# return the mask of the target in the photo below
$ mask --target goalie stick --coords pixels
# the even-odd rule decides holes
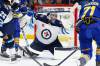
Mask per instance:
[[[77,47],[73,52],[69,55],[56,65],[50,65],[46,63],[44,63],[44,66],[59,66],[66,60],[75,53],[78,49]]]
[[[40,66],[42,66],[42,64],[38,62],[35,58],[29,55],[29,54],[30,53],[26,52],[26,50],[21,47],[22,46],[19,46],[20,50],[23,50],[26,54],[30,56],[31,60],[32,59]]]

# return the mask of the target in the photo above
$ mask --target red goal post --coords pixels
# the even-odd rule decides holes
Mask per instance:
[[[43,13],[43,12],[46,13],[46,12],[49,12],[49,11],[52,12],[52,11],[56,11],[56,12],[64,12],[63,15],[64,13],[72,10],[73,16],[70,16],[70,17],[74,17],[74,20],[73,21],[74,21],[73,26],[74,28],[73,28],[73,34],[75,35],[73,36],[74,47],[78,47],[77,33],[75,32],[75,24],[78,18],[78,8],[77,7],[75,7],[75,5],[72,4],[69,4],[67,5],[67,4],[44,4],[44,5],[35,5],[35,10],[36,12],[42,12]],[[67,17],[69,17],[67,16]],[[74,8],[73,7],[74,7]],[[73,9],[72,8],[73,8]],[[67,22],[66,23],[67,23]]]

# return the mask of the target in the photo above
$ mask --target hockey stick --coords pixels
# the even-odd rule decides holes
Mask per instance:
[[[75,53],[78,49],[77,48],[69,55],[56,65],[50,65],[46,63],[44,63],[44,66],[59,66],[66,60]]]
[[[35,58],[29,55],[29,53],[24,50],[26,49],[23,49],[20,45],[19,48],[25,52],[28,56],[30,56],[30,58],[34,60],[39,66],[42,66]]]
[[[30,56],[30,58],[32,58],[39,66],[42,66],[34,57],[31,56],[30,55],[29,53],[25,51],[25,49],[22,48],[21,46],[20,49],[23,50],[23,57],[25,52],[28,56]],[[23,36],[28,47],[29,46],[29,44],[24,31],[23,28],[20,29],[22,30]],[[24,26],[25,27],[26,24],[28,23],[26,23]],[[26,48],[26,47],[25,47]]]
[[[24,38],[27,46],[29,46],[29,44],[24,31],[23,28],[21,28],[23,35]]]

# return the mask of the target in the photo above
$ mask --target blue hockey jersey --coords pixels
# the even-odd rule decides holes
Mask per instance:
[[[10,7],[8,6],[6,6],[2,4],[0,6],[0,25],[1,27],[3,23],[10,11]]]
[[[0,4],[0,30],[4,35],[8,34],[7,35],[9,34],[14,36],[15,37],[19,37],[20,35],[19,36],[20,32],[20,29],[19,22],[18,18],[13,18],[13,14],[9,15],[11,16],[8,16],[11,11],[11,7],[7,5],[3,4]],[[6,19],[8,18],[8,21],[9,22],[5,23],[4,24],[5,20],[7,21]],[[12,16],[12,17],[9,21],[9,17],[10,17]]]
[[[100,18],[100,4],[99,0],[96,1],[87,3],[84,4],[86,5],[83,5],[81,11],[80,12],[79,19],[84,19],[86,17],[90,17],[95,20],[97,20],[91,17],[93,17]]]

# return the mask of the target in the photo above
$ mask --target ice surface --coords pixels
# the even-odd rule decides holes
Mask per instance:
[[[58,49],[55,53],[55,56],[52,55],[49,51],[44,51],[37,59],[42,65],[44,62],[49,64],[54,65],[58,64],[58,63],[72,52],[73,51],[58,51]],[[14,63],[13,64],[8,62],[9,61],[4,61],[0,59],[0,66],[40,66],[35,62],[33,62],[35,61],[30,58],[26,57],[22,57],[18,62]],[[76,60],[78,59],[80,55],[80,51],[78,51],[74,54],[62,64],[60,65],[63,66],[77,66],[78,61]],[[95,51],[93,52],[94,54],[92,60],[88,62],[89,63],[85,66],[95,66]],[[20,45],[23,45],[21,46],[25,45],[25,41],[24,40],[20,40]],[[95,43],[93,47],[94,47],[94,50],[96,48]],[[58,59],[57,60],[53,60],[54,56],[56,58],[54,59]],[[31,41],[33,40],[29,40],[29,43],[33,42]],[[0,41],[1,43],[1,39]]]

